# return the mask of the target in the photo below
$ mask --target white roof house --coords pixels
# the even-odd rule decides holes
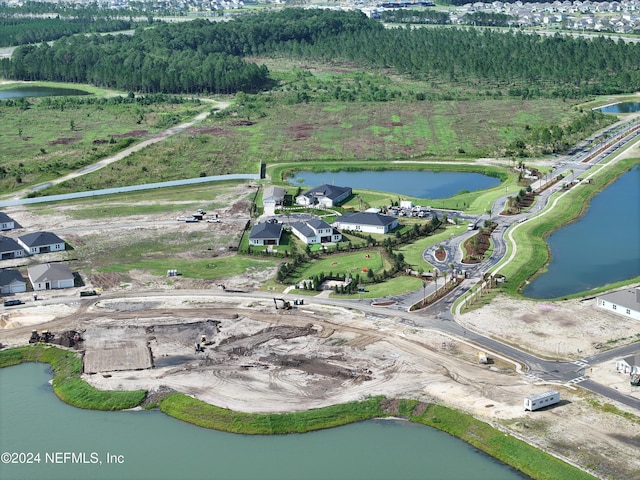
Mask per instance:
[[[398,226],[398,219],[390,216],[369,212],[357,212],[355,213],[346,213],[342,216],[338,216],[334,226],[341,230],[349,230],[368,233],[378,233],[385,234],[392,230]]]
[[[640,287],[635,288],[627,288],[602,295],[597,296],[596,306],[600,308],[637,320],[640,320]]]
[[[65,251],[65,241],[53,233],[49,232],[35,232],[18,237],[18,242],[24,247],[26,252],[30,254],[37,254],[61,251]]]
[[[316,219],[304,222],[296,222],[290,225],[292,233],[306,244],[316,244],[334,242],[339,242],[342,238],[342,234],[335,229],[330,225],[324,221],[319,219]]]
[[[67,265],[61,264],[50,264],[49,263],[32,267],[28,269],[28,275],[34,291],[54,289],[70,288],[74,286],[74,277],[72,271]]]
[[[22,276],[18,270],[10,269],[2,269],[0,272],[0,294],[8,294],[24,292],[26,291],[26,280]]]
[[[318,205],[324,207],[330,207],[337,206],[352,195],[352,191],[351,187],[342,187],[325,184],[307,191],[295,198],[296,204],[306,206]]]

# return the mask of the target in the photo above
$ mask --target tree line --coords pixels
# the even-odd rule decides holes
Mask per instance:
[[[640,88],[640,44],[621,42],[602,37],[588,39],[557,35],[552,37],[466,28],[429,29],[384,28],[382,24],[366,18],[361,12],[342,12],[323,10],[286,9],[282,11],[247,15],[230,22],[213,22],[198,20],[176,24],[162,24],[152,28],[138,30],[133,36],[80,36],[63,38],[50,45],[18,47],[11,58],[0,62],[0,75],[14,79],[78,82],[147,93],[214,93],[257,92],[273,85],[266,67],[247,62],[244,57],[258,55],[286,56],[323,62],[351,62],[366,68],[390,68],[419,80],[467,84],[478,89],[500,88],[512,95],[528,98],[536,96],[577,97],[594,94],[631,92]]]
[[[87,33],[108,32],[132,29],[141,24],[130,20],[88,17],[62,18],[27,18],[5,17],[0,15],[0,29],[3,33],[0,37],[0,47],[4,47],[55,40],[65,36],[81,33]]]

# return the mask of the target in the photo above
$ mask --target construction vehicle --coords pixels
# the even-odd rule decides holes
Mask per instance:
[[[42,330],[39,334],[37,330],[33,330],[29,339],[29,343],[47,343],[54,339],[55,335],[47,330]]]
[[[282,302],[282,306],[280,309],[285,310],[289,310],[293,308],[291,302],[286,300],[282,298],[273,298],[276,310],[278,310],[279,309],[278,304],[278,302]]]
[[[214,342],[210,340],[208,341],[205,334],[201,334],[200,337],[200,344],[206,346],[214,344],[212,343]]]
[[[483,364],[487,364],[489,363],[488,358],[485,352],[478,352],[478,359],[479,363]]]

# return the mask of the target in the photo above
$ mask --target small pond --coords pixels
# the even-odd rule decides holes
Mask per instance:
[[[18,86],[2,90],[0,90],[0,100],[4,100],[13,98],[30,97],[57,96],[91,95],[91,93],[83,90],[78,89],[54,87],[33,86],[27,85]]]
[[[388,192],[400,195],[428,199],[439,199],[448,198],[463,191],[475,191],[487,189],[501,184],[500,179],[482,174],[469,172],[434,171],[424,170],[419,171],[403,170],[387,170],[385,171],[359,171],[315,172],[301,171],[287,181],[292,185],[310,187],[326,184],[369,190]]]
[[[622,102],[611,105],[606,106],[599,109],[602,113],[613,114],[620,114],[629,113],[640,112],[640,102]]]

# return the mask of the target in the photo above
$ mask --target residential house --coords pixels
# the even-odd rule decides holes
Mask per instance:
[[[368,233],[378,233],[385,234],[392,230],[398,226],[398,219],[390,216],[369,212],[356,212],[354,213],[346,213],[342,216],[338,216],[334,226],[341,230],[349,230]]]
[[[257,224],[252,229],[249,236],[249,244],[252,246],[256,246],[279,245],[282,233],[282,224],[267,222],[265,223]]]
[[[292,233],[306,244],[316,244],[334,242],[339,242],[342,238],[342,234],[335,229],[330,225],[324,221],[319,219],[316,219],[304,222],[296,222],[290,225]]]
[[[26,284],[26,280],[22,276],[18,270],[12,269],[2,269],[0,272],[0,294],[9,294],[25,292],[27,289]]]
[[[349,187],[342,187],[325,184],[314,188],[296,197],[296,204],[304,206],[312,206],[317,205],[321,207],[332,207],[338,205],[347,199],[352,195],[352,189]]]
[[[50,232],[35,232],[18,237],[18,242],[24,247],[26,252],[31,255],[36,254],[55,252],[65,250],[65,242],[58,236]]]
[[[640,374],[640,353],[622,358],[616,360],[616,371],[620,373],[632,375]]]
[[[17,241],[12,238],[8,237],[0,236],[0,260],[4,260],[23,257],[25,256],[25,250]]]
[[[620,290],[597,296],[596,303],[597,307],[637,320],[640,320],[640,287],[636,288],[627,288]]]
[[[0,230],[3,231],[7,230],[11,230],[15,228],[15,222],[13,219],[3,212],[0,212]]]
[[[269,186],[264,189],[263,194],[263,206],[265,209],[269,208],[274,209],[284,204],[284,198],[286,194],[286,189],[279,187],[273,186]]]
[[[71,270],[67,265],[61,264],[52,264],[48,263],[28,268],[28,275],[34,291],[68,288],[74,287],[74,276]]]

